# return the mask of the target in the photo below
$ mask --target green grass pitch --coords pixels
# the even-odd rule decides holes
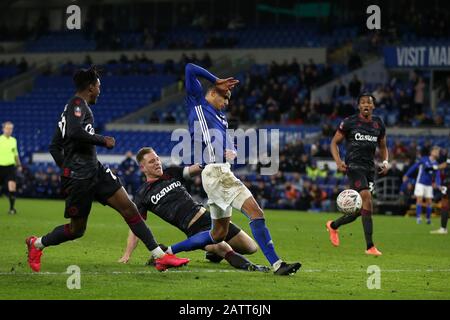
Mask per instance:
[[[3,196],[0,200],[0,299],[220,299],[274,299],[291,300],[314,299],[450,299],[450,236],[430,235],[428,231],[439,226],[438,219],[434,219],[432,226],[416,224],[413,218],[374,216],[374,240],[384,256],[376,257],[364,255],[365,243],[360,220],[340,229],[341,245],[338,249],[330,244],[324,222],[339,216],[335,214],[319,214],[289,211],[266,211],[267,220],[278,254],[288,261],[299,261],[304,265],[296,275],[278,278],[271,273],[254,273],[235,270],[225,262],[214,264],[204,260],[204,251],[198,251],[178,254],[191,259],[189,266],[161,273],[150,267],[143,266],[149,254],[141,243],[127,266],[116,262],[121,255],[126,241],[127,227],[119,214],[109,208],[97,204],[93,206],[85,236],[78,240],[45,250],[40,274],[33,273],[27,266],[24,239],[29,235],[43,235],[66,221],[62,214],[64,205],[63,201],[53,201],[17,199],[18,216],[7,216],[8,202]],[[159,242],[168,244],[183,240],[184,234],[150,214],[148,222]],[[66,283],[69,276],[66,272],[69,265],[77,265],[81,271],[81,289],[68,290]],[[368,275],[367,268],[372,265],[378,266],[381,271],[381,288],[369,290],[367,286]],[[235,212],[232,220],[250,234],[248,223],[242,214]],[[262,253],[259,251],[249,258],[260,265],[267,263]]]

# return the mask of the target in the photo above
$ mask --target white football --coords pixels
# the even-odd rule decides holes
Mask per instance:
[[[352,214],[356,213],[360,211],[362,207],[362,199],[360,195],[356,190],[350,189],[346,189],[339,194],[336,201],[337,201],[337,206],[340,211],[346,214]]]

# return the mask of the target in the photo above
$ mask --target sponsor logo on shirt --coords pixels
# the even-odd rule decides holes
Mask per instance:
[[[178,181],[171,183],[171,184],[164,188],[157,194],[152,196],[151,198],[151,202],[156,205],[160,200],[162,198],[172,190],[178,187],[181,187],[181,182],[179,181]]]
[[[85,131],[91,135],[94,135],[95,134],[95,130],[92,126],[92,124],[88,124],[87,126],[86,124]]]
[[[369,135],[363,135],[359,133],[356,133],[355,136],[355,140],[359,141],[363,141],[376,142],[378,141],[378,137]]]

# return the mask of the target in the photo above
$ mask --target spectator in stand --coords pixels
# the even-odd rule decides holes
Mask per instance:
[[[404,174],[404,171],[400,170],[397,164],[397,162],[396,160],[392,160],[390,164],[390,168],[386,176],[396,178],[398,178],[400,182]]]
[[[311,205],[312,198],[311,195],[311,183],[308,181],[304,181],[298,200],[296,204],[296,209],[302,211],[306,211],[310,209]]]
[[[450,77],[449,75],[446,79],[446,81],[445,85],[440,88],[438,95],[439,93],[438,97],[440,101],[443,101],[450,102]]]
[[[313,211],[318,212],[322,211],[322,200],[326,197],[326,193],[324,194],[320,187],[316,184],[312,184],[310,191],[311,202],[311,206],[310,210]]]
[[[393,147],[391,153],[394,159],[400,160],[405,160],[408,156],[408,150],[404,145],[399,139],[396,139]]]
[[[397,100],[397,106],[399,109],[399,114],[400,122],[403,123],[409,123],[411,119],[412,115],[411,101],[410,97],[407,96],[404,90],[400,90],[398,99]]]
[[[414,114],[418,115],[423,113],[423,109],[425,98],[425,89],[426,85],[422,77],[418,77],[417,83],[414,87]]]
[[[334,98],[345,97],[347,94],[347,90],[346,86],[342,83],[342,79],[340,78],[339,77],[338,83],[333,87],[333,91],[332,96]]]
[[[361,82],[357,76],[358,75],[354,74],[352,79],[350,83],[349,84],[349,92],[350,96],[354,99],[356,99],[361,92],[362,83]]]
[[[282,205],[282,207],[286,207],[290,209],[294,209],[296,204],[299,197],[299,193],[294,186],[290,183],[286,183],[284,193],[284,198],[280,200],[280,205]]]
[[[140,176],[139,167],[136,162],[133,158],[133,154],[130,150],[125,155],[125,159],[121,162],[118,169],[119,169],[118,175],[121,177],[123,184],[129,195],[133,195],[137,189],[136,189],[139,185],[136,180],[135,176],[138,175]]]

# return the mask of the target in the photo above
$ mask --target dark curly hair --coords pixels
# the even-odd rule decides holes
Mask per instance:
[[[92,66],[88,69],[80,69],[76,71],[73,77],[73,80],[77,91],[82,91],[86,89],[89,85],[95,85],[100,76],[99,75],[99,71],[96,66]]]
[[[357,103],[359,106],[360,100],[362,97],[366,97],[367,96],[372,97],[373,103],[376,104],[376,100],[374,96],[369,92],[363,92],[359,94],[357,98]]]

